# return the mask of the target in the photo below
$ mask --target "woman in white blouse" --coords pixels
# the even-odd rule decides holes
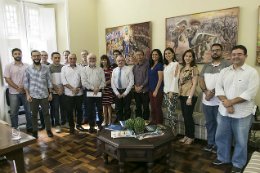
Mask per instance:
[[[164,61],[165,67],[163,72],[164,80],[164,94],[165,104],[168,110],[168,118],[170,127],[171,127],[174,134],[175,135],[177,134],[175,130],[176,130],[176,128],[177,118],[175,114],[175,110],[177,106],[178,100],[178,83],[179,75],[180,71],[179,64],[176,59],[174,51],[172,48],[166,48],[164,52]]]

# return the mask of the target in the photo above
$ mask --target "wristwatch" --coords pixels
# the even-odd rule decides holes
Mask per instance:
[[[201,90],[203,91],[203,94],[207,89],[206,88]]]
[[[52,92],[48,92],[52,94],[54,93]]]
[[[191,99],[191,96],[188,96],[189,99]]]

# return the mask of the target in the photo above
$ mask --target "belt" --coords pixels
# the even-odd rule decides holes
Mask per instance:
[[[127,90],[125,89],[119,89],[117,88],[118,91],[121,92]]]

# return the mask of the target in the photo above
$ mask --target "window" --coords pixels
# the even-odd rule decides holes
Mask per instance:
[[[39,10],[28,8],[28,12],[29,24],[29,30],[31,31],[29,31],[32,36],[39,36],[40,34],[39,16]]]
[[[18,23],[17,10],[18,12],[17,7],[18,9],[17,5],[7,4],[5,6],[5,15],[7,34],[10,35],[15,35],[19,34],[19,28]]]

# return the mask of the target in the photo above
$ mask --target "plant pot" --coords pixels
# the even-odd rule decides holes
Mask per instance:
[[[248,145],[252,147],[256,148],[260,147],[260,142],[256,142],[254,141],[248,140]]]

